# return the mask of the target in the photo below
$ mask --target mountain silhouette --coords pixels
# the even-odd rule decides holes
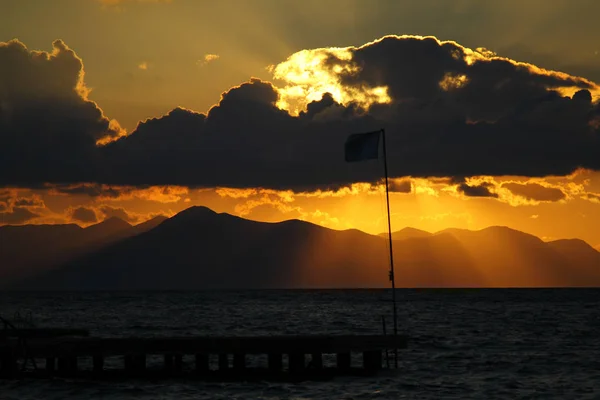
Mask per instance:
[[[85,242],[95,242],[107,240],[116,240],[121,239],[127,236],[132,227],[129,223],[117,217],[111,217],[99,223],[87,227],[83,229],[84,238]]]
[[[134,226],[134,231],[135,231],[139,234],[150,230],[153,229],[168,219],[168,217],[161,215],[159,215],[149,220]]]
[[[105,248],[93,254],[71,261],[59,270],[51,272],[37,278],[31,288],[86,289],[160,289],[301,287],[353,287],[358,278],[368,286],[381,286],[385,281],[385,247],[380,238],[355,230],[339,232],[296,220],[273,223],[265,223],[247,220],[227,214],[218,214],[205,207],[192,207],[163,222],[154,229]],[[377,250],[372,252],[381,259],[380,270],[375,275],[365,265],[365,246],[373,245]],[[348,254],[344,257],[330,258],[332,252]]]
[[[429,232],[411,227],[407,227],[400,230],[392,233],[392,240],[401,240],[411,238],[416,238],[432,236],[433,234]],[[380,236],[386,238],[388,237],[388,233],[386,232],[379,235]]]
[[[5,285],[17,280],[25,278],[56,267],[84,254],[91,253],[111,244],[151,229],[163,222],[166,217],[157,217],[147,222],[134,226],[117,217],[112,217],[99,223],[83,228],[75,224],[42,225],[0,226],[0,258],[3,262],[0,266],[0,282]]]
[[[338,231],[297,220],[272,223],[252,221],[224,213],[219,214],[205,207],[191,207],[156,225],[153,229],[128,237],[66,261],[60,266],[12,286],[21,289],[115,290],[236,288],[316,288],[389,287],[388,274],[389,265],[387,241],[384,237],[371,235],[357,230]],[[567,240],[547,243],[536,237],[507,227],[491,227],[478,231],[451,229],[428,235],[409,235],[393,242],[397,287],[527,287],[600,286],[600,253],[582,241]]]
[[[581,272],[579,266],[572,262],[570,258],[556,251],[550,246],[535,236],[505,227],[494,226],[477,231],[458,229],[448,229],[437,233],[430,237],[412,241],[413,246],[409,254],[399,255],[400,260],[407,260],[408,268],[417,269],[419,264],[421,271],[429,269],[430,279],[438,279],[433,283],[445,286],[522,287],[551,286],[576,286],[585,285],[585,279],[580,278]],[[600,274],[600,263],[597,269]]]

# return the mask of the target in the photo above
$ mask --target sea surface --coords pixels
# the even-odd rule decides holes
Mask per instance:
[[[399,331],[410,336],[409,348],[400,351],[400,368],[369,378],[337,378],[328,382],[280,383],[207,383],[175,380],[154,382],[132,381],[113,383],[76,380],[0,380],[0,400],[55,399],[413,399],[600,399],[600,289],[491,289],[441,290],[397,290]],[[0,293],[0,315],[11,319],[17,312],[26,317],[30,312],[34,322],[41,326],[89,328],[95,336],[111,337],[130,336],[254,335],[293,334],[380,334],[382,329],[381,316],[386,316],[388,330],[392,326],[391,290],[343,290],[279,291],[194,292]]]

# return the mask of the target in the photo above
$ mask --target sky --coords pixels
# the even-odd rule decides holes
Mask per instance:
[[[181,0],[0,0],[0,224],[78,223],[84,227],[115,215],[136,224],[160,214],[170,216],[194,204],[252,219],[271,222],[297,218],[335,229],[357,228],[373,234],[387,231],[382,160],[346,164],[343,157],[344,142],[348,134],[385,128],[390,171],[392,231],[409,226],[433,232],[452,227],[478,229],[494,225],[510,226],[547,240],[578,237],[597,247],[600,243],[600,85],[600,25],[596,24],[600,3],[592,0],[518,1],[489,2],[462,0],[379,1],[341,0],[295,2],[283,0],[223,1]]]

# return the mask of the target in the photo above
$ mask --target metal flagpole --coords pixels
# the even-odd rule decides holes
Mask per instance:
[[[397,341],[397,335],[398,331],[397,326],[397,318],[396,297],[395,284],[394,263],[393,259],[392,236],[391,226],[390,209],[389,198],[388,179],[387,156],[386,148],[385,129],[381,129],[383,141],[384,168],[385,176],[386,195],[388,228],[389,236],[390,268],[389,277],[392,288],[393,312],[394,336],[394,340]],[[396,370],[398,367],[398,350],[397,345],[395,342],[394,351],[394,363]]]

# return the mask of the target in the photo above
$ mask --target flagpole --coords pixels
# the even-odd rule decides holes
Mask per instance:
[[[390,267],[389,278],[391,282],[392,289],[393,311],[394,339],[397,340],[397,314],[396,301],[395,278],[393,256],[391,222],[390,214],[389,193],[388,178],[387,157],[386,146],[385,129],[381,129],[382,137],[384,161],[385,184],[386,188],[387,218],[388,223],[390,263]],[[394,356],[395,368],[398,369],[398,349],[395,343],[394,350]]]

